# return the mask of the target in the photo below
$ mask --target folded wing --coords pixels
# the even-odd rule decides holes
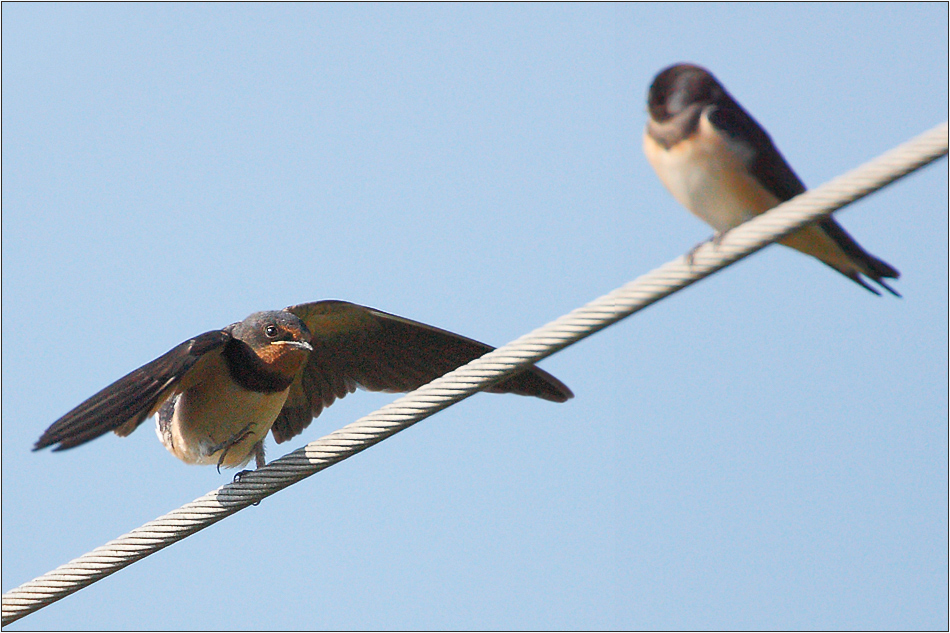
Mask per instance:
[[[724,96],[709,115],[709,120],[735,142],[748,149],[759,148],[749,156],[748,167],[751,174],[782,203],[806,191],[805,186],[782,156],[762,127],[731,98]],[[881,294],[860,277],[864,274],[895,296],[901,296],[883,280],[887,278],[897,278],[901,275],[895,268],[864,250],[837,222],[834,218],[830,216],[816,222],[818,229],[839,248],[847,259],[844,263],[823,257],[813,249],[818,248],[800,233],[797,241],[794,234],[783,243],[813,255],[874,294]]]

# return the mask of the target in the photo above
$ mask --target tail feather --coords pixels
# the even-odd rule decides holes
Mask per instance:
[[[894,267],[864,250],[833,218],[830,217],[818,222],[819,227],[838,245],[854,265],[854,270],[845,271],[833,266],[837,270],[868,290],[880,296],[880,291],[866,283],[861,277],[862,274],[879,285],[897,298],[902,296],[886,283],[883,279],[896,279],[900,277],[899,271]]]

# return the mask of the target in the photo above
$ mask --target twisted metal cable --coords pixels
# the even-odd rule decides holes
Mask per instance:
[[[743,258],[805,225],[865,196],[947,154],[948,148],[948,125],[944,123],[893,150],[728,232],[718,244],[705,243],[687,257],[683,256],[562,317],[434,381],[364,417],[182,507],[148,523],[40,577],[2,595],[2,625],[6,625],[60,599],[340,461],[367,448],[445,408]]]

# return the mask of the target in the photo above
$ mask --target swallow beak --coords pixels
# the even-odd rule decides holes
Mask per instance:
[[[309,352],[312,352],[313,350],[312,346],[308,343],[304,341],[276,341],[271,344],[276,345],[288,346]]]

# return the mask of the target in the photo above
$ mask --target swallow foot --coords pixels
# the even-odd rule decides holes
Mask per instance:
[[[693,268],[694,262],[695,253],[704,245],[712,241],[715,238],[711,238],[696,244],[689,250],[685,256],[685,260],[687,265],[690,269]]]
[[[217,464],[217,470],[220,474],[220,469],[223,464],[230,449],[251,435],[251,429],[254,423],[253,422],[248,424],[225,441],[213,446],[209,449],[208,454],[213,455],[215,452],[222,451]]]
[[[258,469],[263,467],[266,463],[264,445],[263,439],[262,439],[256,443],[252,449],[255,459],[255,465]]]
[[[249,469],[246,469],[241,471],[234,475],[232,483],[236,484],[241,482],[242,478],[248,474],[253,472],[255,472]],[[253,506],[259,506],[262,500],[259,500],[251,504]]]
[[[722,232],[717,232],[710,238],[698,243],[691,248],[685,256],[685,260],[688,267],[692,268],[694,264],[695,254],[701,247],[708,243],[713,244],[714,248],[719,246],[728,231],[724,231]]]

